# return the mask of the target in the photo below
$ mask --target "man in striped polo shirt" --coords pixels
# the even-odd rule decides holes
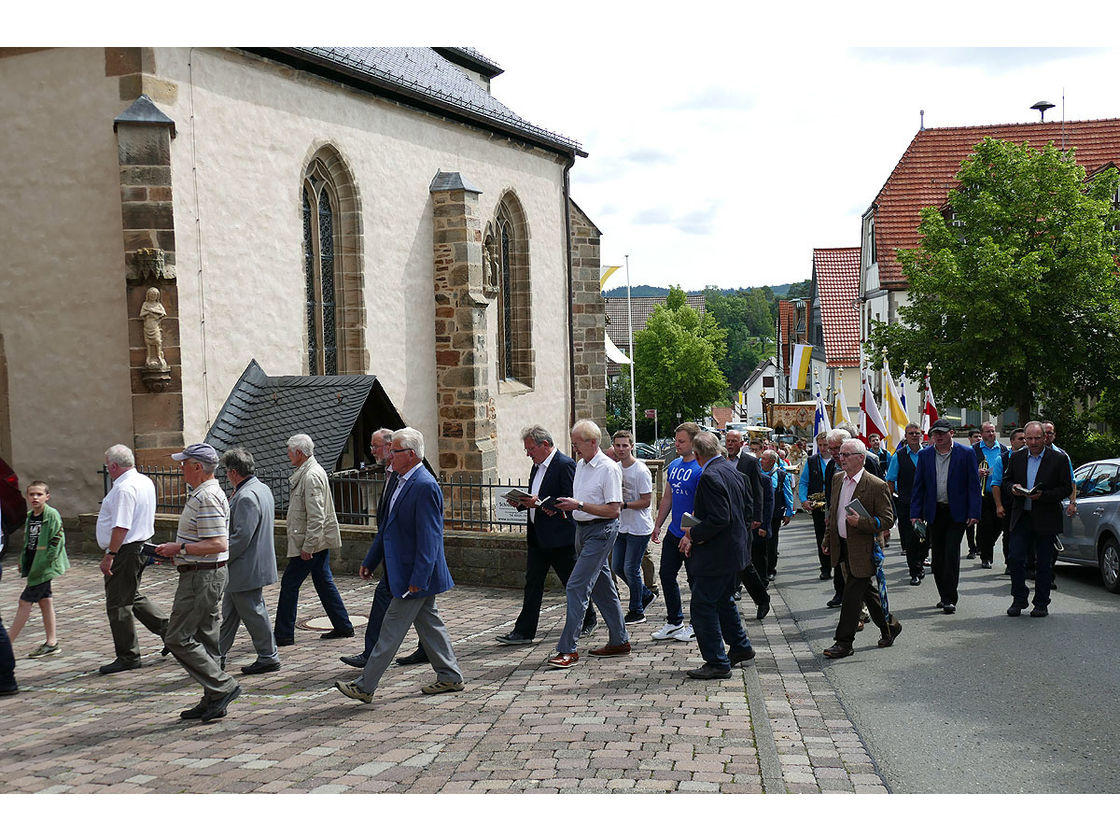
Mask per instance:
[[[227,705],[241,693],[239,683],[221,668],[219,648],[220,608],[228,577],[228,502],[214,474],[220,456],[210,444],[198,443],[170,456],[179,464],[190,491],[178,524],[175,541],[159,545],[155,552],[165,558],[173,558],[179,577],[171,614],[164,640],[167,647],[191,677],[204,688],[203,699],[194,707],[180,713],[181,719],[208,722],[225,716]]]

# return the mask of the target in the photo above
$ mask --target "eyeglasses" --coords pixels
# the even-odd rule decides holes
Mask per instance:
[[[400,454],[405,452],[409,452],[414,451],[406,448],[404,449],[391,449],[392,454]]]

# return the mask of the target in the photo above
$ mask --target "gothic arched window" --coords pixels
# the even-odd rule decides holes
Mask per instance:
[[[514,380],[532,388],[534,375],[534,356],[532,345],[531,293],[529,263],[529,231],[520,203],[511,192],[507,192],[499,202],[495,216],[494,226],[498,268],[498,380]]]
[[[330,375],[367,372],[368,364],[364,336],[365,328],[364,293],[361,269],[361,241],[360,208],[355,187],[348,168],[334,149],[328,146],[317,152],[305,170],[302,187],[303,246],[305,281],[306,356],[310,375]]]

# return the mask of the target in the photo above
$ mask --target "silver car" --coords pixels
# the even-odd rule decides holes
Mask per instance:
[[[1074,479],[1077,489],[1077,514],[1066,521],[1065,533],[1060,538],[1064,548],[1055,555],[1057,560],[1098,567],[1105,588],[1112,593],[1120,593],[1120,458],[1096,461],[1085,464],[1075,470]]]

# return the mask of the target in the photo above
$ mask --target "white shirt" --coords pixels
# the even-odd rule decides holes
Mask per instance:
[[[120,527],[129,529],[122,544],[148,540],[154,535],[154,519],[156,511],[156,495],[153,481],[133,467],[118,476],[109,492],[102,501],[96,526],[96,539],[102,549],[107,550],[111,541],[113,528]]]
[[[576,465],[573,487],[573,497],[586,504],[596,504],[621,503],[623,499],[622,494],[622,477],[619,465],[599,450],[589,463],[579,459]],[[576,510],[572,512],[574,521],[590,521],[601,518],[584,511]]]
[[[648,466],[640,460],[636,459],[630,467],[621,467],[624,503],[639,501],[642,494],[652,494],[652,477]],[[650,505],[641,509],[621,509],[619,533],[638,535],[652,534],[654,523]]]
[[[539,498],[540,490],[545,474],[553,459],[557,451],[554,447],[545,459],[538,465],[536,465],[536,472],[530,486],[529,491],[530,494]],[[528,513],[530,522],[535,522],[535,507],[530,507]]]
[[[857,485],[862,478],[864,470],[862,469],[851,477],[844,474],[841,491],[838,501],[837,520],[839,537],[847,540],[846,506],[851,503]]]

